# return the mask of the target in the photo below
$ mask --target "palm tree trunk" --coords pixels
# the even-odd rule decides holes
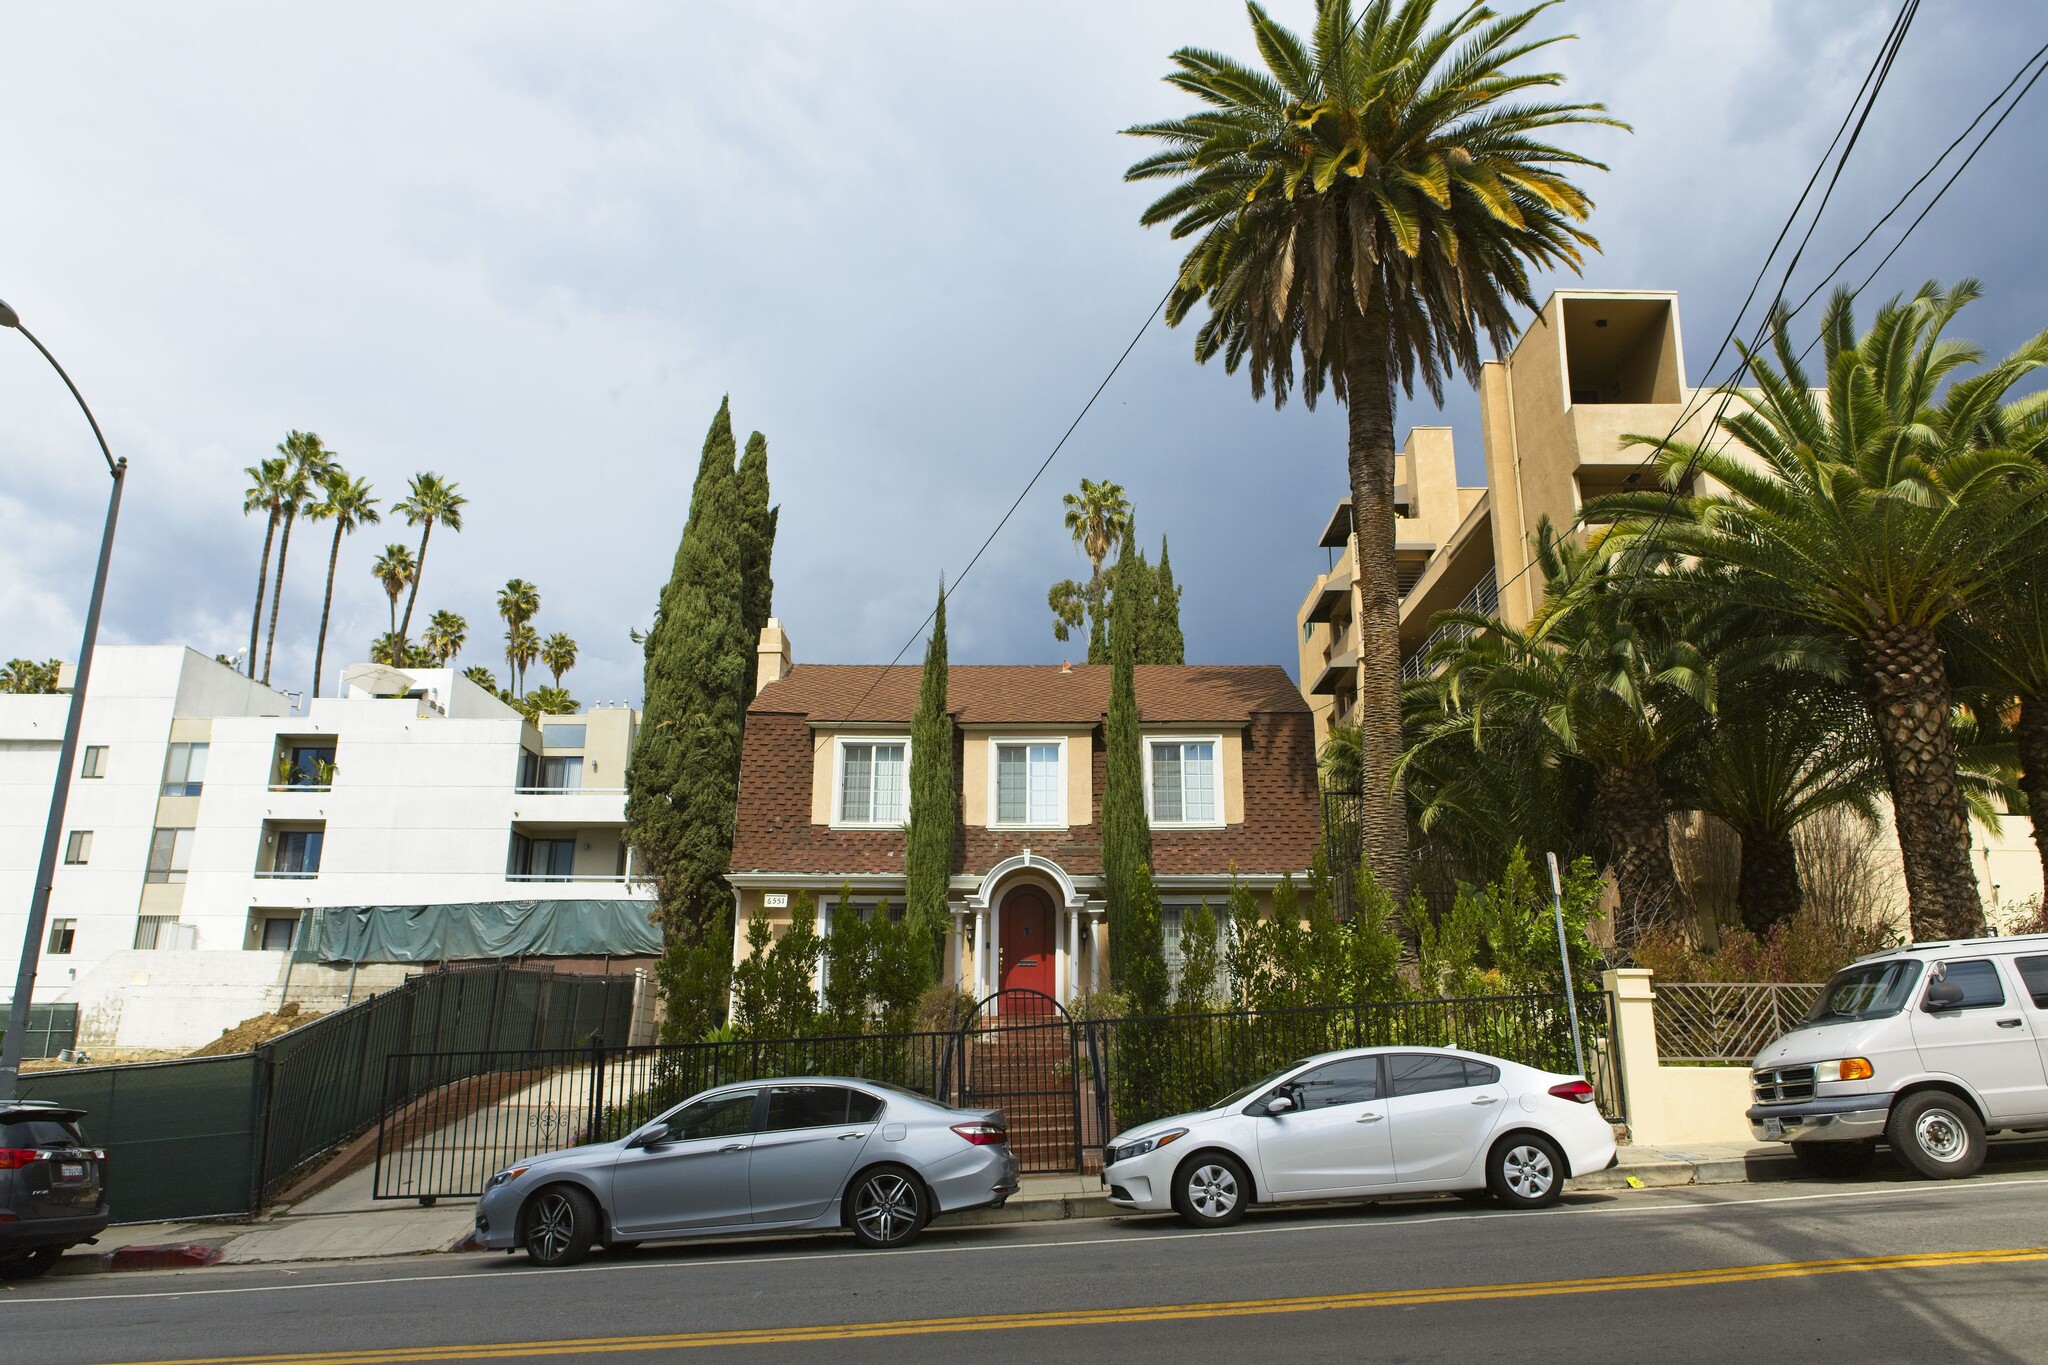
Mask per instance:
[[[278,561],[278,573],[274,584],[261,681],[267,686],[270,682],[271,666],[282,591],[284,585],[290,535],[294,518],[288,512],[283,518],[283,533],[279,544]]]
[[[2020,766],[2019,783],[2027,799],[2031,815],[2032,833],[2044,870],[2044,878],[2048,878],[2048,698],[2032,695],[2021,696],[2015,736]]]
[[[1400,697],[1399,591],[1394,548],[1394,401],[1389,326],[1384,296],[1375,291],[1347,368],[1348,461],[1360,584],[1359,652],[1357,698],[1363,753],[1362,821],[1366,858],[1380,887],[1405,911],[1411,886],[1409,823],[1404,784],[1394,770],[1403,746]]]
[[[397,628],[401,651],[403,657],[403,643],[409,633],[409,627],[423,572],[433,521],[429,518],[424,524],[421,545],[416,564],[403,618]]]
[[[268,573],[268,568],[272,546],[279,520],[279,513],[273,509],[268,521],[255,603],[252,613],[251,632],[246,663],[248,676],[253,680],[256,676],[257,660],[257,646],[259,638]]]
[[[319,698],[321,676],[324,663],[324,644],[330,621],[332,594],[338,560],[338,554],[343,534],[341,526],[337,524],[331,551],[321,618],[316,646],[316,654],[310,697]]]
[[[1873,716],[1890,789],[1908,893],[1910,923],[1915,940],[1973,937],[1984,933],[1984,916],[1971,855],[1967,805],[1959,779],[1959,762],[1951,720],[1951,690],[1933,630],[1920,627],[1884,628],[1861,641],[1861,665],[1867,703]]]
[[[1596,777],[1595,802],[1609,846],[1620,902],[1613,925],[1616,955],[1624,963],[1632,961],[1635,947],[1647,929],[1688,919],[1688,907],[1672,863],[1666,819],[1667,808],[1658,771],[1649,764],[1601,768]]]
[[[1804,905],[1798,877],[1795,846],[1788,832],[1775,830],[1738,829],[1741,847],[1737,891],[1737,901],[1744,926],[1761,940],[1777,925],[1792,919]]]

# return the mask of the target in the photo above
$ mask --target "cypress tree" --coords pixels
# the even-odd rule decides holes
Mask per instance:
[[[723,401],[707,433],[685,528],[645,646],[644,709],[640,733],[627,774],[627,838],[639,855],[639,866],[655,887],[664,942],[661,976],[670,1037],[693,1039],[722,1012],[730,963],[731,897],[725,883],[735,808],[747,662],[754,654],[744,626],[740,507],[729,406]]]
[[[1137,550],[1134,519],[1117,560],[1107,577],[1109,601],[1106,608],[1108,623],[1107,653],[1102,662],[1115,663],[1119,630],[1129,630],[1135,663],[1149,663],[1153,590],[1153,574],[1141,549]],[[1131,610],[1128,618],[1123,614],[1126,606]]]
[[[1126,589],[1136,576],[1126,571],[1142,557],[1125,544],[1111,598],[1110,644],[1112,655],[1111,691],[1105,730],[1107,770],[1102,812],[1103,885],[1106,897],[1112,986],[1128,996],[1134,1009],[1141,1014],[1159,1013],[1166,1003],[1167,981],[1158,901],[1152,885],[1149,823],[1146,812],[1140,715],[1135,692],[1136,649],[1140,625],[1140,595]]]
[[[923,961],[938,962],[948,919],[948,888],[951,872],[955,826],[954,737],[948,702],[948,651],[945,614],[946,596],[942,583],[923,666],[920,697],[911,730],[910,822],[905,841],[906,927]]]
[[[1162,536],[1161,557],[1153,576],[1153,596],[1149,637],[1143,662],[1179,665],[1185,663],[1185,641],[1181,630],[1179,610],[1181,590],[1174,582],[1166,538]]]
[[[747,637],[743,702],[750,701],[756,688],[758,661],[757,647],[760,635],[772,613],[772,556],[780,509],[771,505],[767,460],[767,444],[761,432],[751,433],[738,467],[737,481],[740,521],[739,543],[743,589],[743,628]]]

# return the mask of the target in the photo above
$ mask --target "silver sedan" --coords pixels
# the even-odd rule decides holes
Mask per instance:
[[[853,1078],[807,1077],[752,1082],[706,1090],[618,1141],[577,1147],[528,1158],[492,1176],[477,1206],[476,1231],[486,1249],[524,1249],[535,1263],[557,1267],[581,1261],[595,1245],[624,1251],[643,1241],[846,1228],[865,1245],[881,1248],[904,1246],[937,1214],[1002,1204],[1017,1189],[1018,1173],[1001,1110],[958,1110],[905,1090]]]

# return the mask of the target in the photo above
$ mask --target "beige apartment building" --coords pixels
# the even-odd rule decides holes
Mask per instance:
[[[1521,627],[1532,618],[1543,595],[1542,570],[1531,567],[1540,519],[1568,531],[1588,500],[1626,489],[1658,486],[1644,448],[1623,446],[1628,433],[1701,440],[1721,405],[1688,385],[1677,294],[1663,291],[1570,289],[1551,294],[1506,358],[1483,364],[1479,384],[1485,486],[1459,487],[1450,428],[1413,427],[1397,459],[1396,552],[1400,575],[1400,646],[1405,676],[1416,676],[1435,637],[1431,621],[1453,607],[1479,610]],[[1353,722],[1359,669],[1357,547],[1348,497],[1331,513],[1317,545],[1329,554],[1329,569],[1314,580],[1297,613],[1300,686],[1313,714],[1318,749],[1333,725]],[[2041,868],[2026,817],[2012,815],[1995,835],[1975,825],[1973,855],[1987,907],[1994,913],[2042,894]],[[1894,839],[1887,813],[1884,839]]]

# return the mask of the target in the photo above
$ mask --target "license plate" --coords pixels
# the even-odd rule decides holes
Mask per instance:
[[[1774,1140],[1782,1139],[1785,1134],[1785,1126],[1783,1120],[1776,1118],[1766,1118],[1763,1123],[1765,1139]]]
[[[58,1171],[59,1179],[66,1181],[83,1181],[86,1177],[86,1166],[82,1163],[67,1163],[59,1164]]]

